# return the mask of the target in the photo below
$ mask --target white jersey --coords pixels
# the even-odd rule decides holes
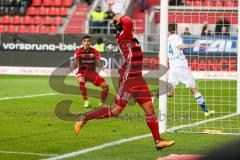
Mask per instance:
[[[182,39],[179,35],[175,34],[173,34],[168,37],[168,54],[169,64],[170,68],[181,67],[187,67],[188,65],[187,59],[186,58],[183,52],[183,50],[178,49],[178,46],[182,44],[183,44],[183,40]]]

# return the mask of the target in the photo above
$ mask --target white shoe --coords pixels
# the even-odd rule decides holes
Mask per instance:
[[[213,116],[215,113],[215,111],[213,110],[211,111],[209,111],[204,113],[205,117]]]

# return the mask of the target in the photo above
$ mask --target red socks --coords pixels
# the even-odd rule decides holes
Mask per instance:
[[[85,120],[88,121],[95,119],[102,119],[112,117],[111,108],[107,107],[102,107],[104,108],[100,108],[95,110],[91,112],[86,113],[86,115]],[[152,135],[155,141],[158,140],[160,140],[159,128],[157,120],[155,115],[153,114],[145,114],[147,124],[152,133]]]
[[[79,86],[83,99],[86,100],[88,99],[87,93],[87,89],[85,85],[85,82],[81,82],[80,81]],[[106,87],[105,89],[104,87],[101,93],[101,97],[100,98],[102,103],[104,103],[106,100],[108,94],[109,88],[110,87]]]
[[[86,113],[86,118],[85,120],[87,121],[95,119],[101,119],[108,118],[112,116],[111,109],[112,108],[106,107],[102,107],[104,108],[100,108],[95,110],[91,112]]]
[[[84,100],[87,100],[88,98],[87,93],[87,89],[85,85],[85,82],[80,82],[79,85],[82,96]]]
[[[102,103],[105,103],[108,93],[109,89],[109,87],[106,87],[105,89],[104,87],[101,93],[101,97],[100,98]]]
[[[147,124],[152,133],[152,135],[155,141],[158,140],[160,140],[159,128],[157,120],[155,115],[153,114],[145,114]]]

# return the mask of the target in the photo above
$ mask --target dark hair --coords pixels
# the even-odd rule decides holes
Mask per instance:
[[[168,26],[168,31],[171,33],[175,33],[177,30],[177,24],[175,23],[170,23]]]
[[[205,35],[205,30],[209,28],[208,27],[207,25],[204,25],[202,29],[201,35]]]
[[[85,35],[84,37],[83,35],[82,41],[86,39],[90,39],[91,40],[92,39],[91,36],[87,35]]]
[[[99,44],[103,43],[103,39],[101,37],[97,39],[97,44]]]
[[[101,11],[101,6],[97,6],[96,9],[100,9]]]

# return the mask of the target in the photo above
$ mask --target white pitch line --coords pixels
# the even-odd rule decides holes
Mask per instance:
[[[57,156],[57,154],[51,154],[37,153],[26,152],[22,152],[8,151],[0,151],[0,153],[7,154],[14,154],[27,155],[42,156],[50,157],[51,156]]]
[[[117,145],[128,142],[145,138],[150,137],[151,137],[151,134],[144,134],[146,135],[137,136],[129,138],[122,139],[117,141],[115,141],[100,145],[92,147],[77,151],[69,153],[64,154],[59,156],[54,157],[45,159],[41,159],[44,160],[58,160],[72,157],[88,153],[89,152],[95,151],[98,150],[109,147]],[[209,122],[218,120],[227,118],[238,115],[238,113],[234,113],[232,114],[220,117],[210,119],[194,123],[170,128],[168,131],[172,131],[177,130],[182,128],[191,127],[191,126],[203,124]]]
[[[4,100],[15,99],[31,98],[35,97],[48,96],[55,95],[59,93],[47,93],[45,94],[37,94],[22,96],[8,97],[4,97],[0,98],[0,101]]]
[[[190,127],[199,125],[210,122],[222,119],[224,119],[238,115],[238,113],[234,113],[232,114],[231,114],[220,117],[213,118],[209,119],[194,123],[183,125],[178,126],[170,128],[171,129],[167,129],[168,132],[170,132],[180,129]]]
[[[45,160],[58,160],[72,157],[87,153],[93,151],[98,150],[109,147],[117,145],[128,142],[141,139],[148,137],[151,137],[151,134],[144,134],[146,135],[136,136],[131,138],[127,138],[116,141],[115,141],[108,143],[107,143],[93,147],[92,147],[85,149],[69,153],[65,154],[59,156],[46,159],[42,159]]]

